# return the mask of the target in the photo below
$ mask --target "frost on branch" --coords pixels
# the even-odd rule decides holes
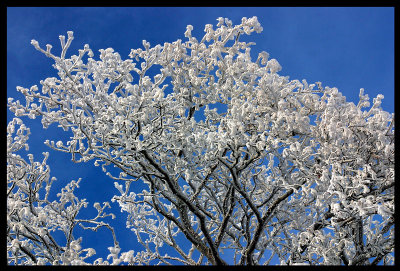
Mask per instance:
[[[95,254],[95,250],[91,248],[82,248],[80,244],[83,238],[75,239],[73,229],[77,224],[94,225],[98,228],[104,226],[108,227],[113,231],[107,223],[99,221],[109,215],[104,212],[104,208],[98,211],[97,217],[90,219],[77,219],[78,214],[81,208],[86,208],[88,203],[84,200],[79,200],[74,194],[74,190],[79,187],[80,179],[69,183],[57,194],[58,200],[50,200],[52,182],[56,181],[55,177],[50,178],[50,169],[46,162],[50,153],[44,152],[44,158],[42,162],[35,162],[32,154],[28,154],[29,162],[17,153],[23,148],[28,149],[27,141],[29,137],[30,131],[19,118],[15,118],[7,125],[7,255],[8,263],[14,265],[43,265],[47,264],[60,265],[80,265],[87,264],[85,260]],[[63,241],[59,242],[61,234],[65,235]]]
[[[371,106],[368,97],[361,88],[359,104],[350,103],[336,88],[322,87],[322,83],[309,84],[306,80],[291,80],[278,74],[282,68],[276,59],[270,59],[268,53],[260,52],[254,62],[250,54],[253,43],[241,42],[241,36],[263,31],[256,17],[242,19],[238,26],[228,19],[218,18],[217,26],[206,24],[203,38],[192,37],[193,26],[189,25],[184,34],[185,39],[152,47],[149,42],[143,40],[143,48],[132,49],[126,61],[111,48],[102,49],[97,60],[88,45],[67,59],[66,52],[73,38],[72,32],[68,32],[68,40],[60,36],[62,56],[53,56],[48,45],[44,51],[35,40],[35,48],[54,60],[58,76],[39,81],[42,87],[16,88],[26,97],[26,104],[10,99],[7,106],[18,116],[40,117],[44,128],[53,123],[71,133],[71,141],[45,142],[52,149],[70,153],[74,162],[94,161],[113,180],[117,193],[113,198],[128,215],[127,224],[143,247],[142,251],[121,253],[117,244],[109,248],[110,254],[106,261],[99,259],[94,264],[226,264],[267,264],[277,260],[283,264],[333,264],[337,265],[394,264],[394,115],[381,110],[382,94],[374,98]],[[121,169],[119,176],[114,176],[107,168],[111,165]],[[233,259],[227,259],[222,253],[233,250]],[[138,191],[136,181],[147,185],[146,189]],[[175,255],[167,255],[165,246],[175,250]],[[147,75],[157,67],[160,73]],[[99,204],[94,204],[95,209],[103,210]]]

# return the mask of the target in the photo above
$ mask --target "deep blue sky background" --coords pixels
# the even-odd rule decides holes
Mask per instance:
[[[136,7],[120,8],[88,7],[36,8],[8,7],[7,12],[7,97],[23,98],[16,90],[16,86],[29,87],[50,76],[56,76],[56,72],[52,67],[53,62],[35,49],[30,43],[31,39],[36,39],[44,49],[46,43],[53,44],[52,53],[60,52],[59,34],[67,36],[67,31],[72,30],[75,37],[67,55],[76,54],[78,49],[82,49],[85,43],[89,44],[98,60],[98,50],[111,47],[120,54],[123,59],[127,59],[131,49],[142,48],[142,39],[148,40],[152,46],[181,39],[185,40],[184,33],[189,23],[194,27],[192,34],[198,38],[203,37],[204,24],[213,24],[215,29],[217,17],[226,17],[232,20],[234,24],[240,23],[242,17],[256,16],[264,29],[260,34],[255,33],[245,40],[257,42],[252,49],[252,55],[256,56],[261,51],[267,51],[271,58],[276,58],[284,69],[278,73],[293,79],[306,79],[310,84],[320,80],[323,86],[337,87],[351,102],[358,103],[359,88],[364,88],[371,100],[381,92],[385,97],[381,106],[387,111],[394,112],[394,8],[367,7],[345,8],[312,8],[224,7],[192,7],[188,8],[172,7]],[[36,161],[42,161],[42,151],[50,152],[49,163],[52,175],[59,179],[53,186],[54,193],[72,179],[82,178],[81,187],[76,193],[82,198],[86,198],[90,203],[108,201],[115,194],[114,181],[105,176],[99,167],[94,167],[92,162],[85,164],[72,164],[70,155],[53,151],[43,144],[45,139],[57,141],[61,139],[68,140],[70,135],[54,125],[45,131],[41,127],[40,119],[32,120],[23,117],[24,122],[31,128],[30,153],[34,154]],[[121,213],[114,202],[112,211],[117,215],[117,219],[110,221],[115,228],[123,252],[132,249],[138,251],[134,234],[125,228],[126,213]],[[94,234],[88,233],[82,247],[94,247],[98,253],[97,257],[105,258],[108,253],[107,247],[112,245],[111,234],[104,230]],[[91,207],[83,215],[95,215]],[[7,112],[7,122],[13,117],[12,113]]]

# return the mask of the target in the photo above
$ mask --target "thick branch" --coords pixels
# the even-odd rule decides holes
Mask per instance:
[[[196,215],[199,218],[201,231],[205,237],[210,249],[211,255],[208,253],[209,260],[214,264],[221,265],[221,264],[225,265],[226,263],[219,257],[218,252],[205,224],[205,218],[203,214],[199,212],[195,205],[192,204],[178,189],[177,185],[173,183],[168,173],[157,164],[149,155],[146,150],[142,150],[141,152],[149,163],[163,175],[166,182],[168,186],[172,193],[176,195],[178,199],[188,207],[190,211]]]

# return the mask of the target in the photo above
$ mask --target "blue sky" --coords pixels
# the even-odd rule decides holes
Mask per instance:
[[[216,25],[218,17],[226,17],[232,20],[234,24],[240,23],[242,17],[256,16],[264,29],[260,34],[253,34],[245,40],[257,42],[252,49],[253,57],[262,51],[267,51],[271,58],[277,58],[283,69],[278,73],[293,79],[306,79],[310,84],[320,80],[323,86],[337,87],[348,100],[357,104],[359,89],[363,87],[371,99],[381,92],[385,97],[382,104],[384,110],[394,113],[394,8],[372,7],[341,8],[321,7],[317,8],[277,7],[141,7],[120,7],[116,8],[94,7],[29,8],[17,7],[7,7],[7,97],[23,98],[16,90],[16,86],[29,87],[50,76],[55,76],[56,72],[52,67],[53,62],[35,49],[30,43],[31,39],[36,39],[42,47],[48,43],[53,45],[52,53],[60,52],[58,35],[65,35],[68,30],[74,31],[74,39],[67,55],[76,54],[87,42],[97,57],[99,49],[111,47],[120,54],[123,59],[127,59],[131,49],[141,48],[144,38],[153,46],[185,38],[184,33],[188,24],[193,25],[192,36],[202,37],[205,23]],[[30,151],[41,162],[43,150],[51,154],[48,161],[53,176],[59,178],[52,189],[63,187],[69,180],[82,178],[81,188],[77,190],[77,194],[91,203],[109,201],[116,190],[113,185],[114,181],[105,176],[99,167],[94,167],[93,163],[85,164],[72,164],[70,155],[53,151],[43,144],[45,139],[58,141],[60,138],[68,140],[69,134],[53,125],[45,131],[41,127],[40,119],[32,120],[23,118],[24,122],[31,128]],[[116,233],[123,251],[134,249],[137,245],[134,234],[125,228],[125,213],[120,213],[119,208],[114,205],[113,211],[118,218],[111,222],[116,228]],[[89,233],[82,246],[95,248],[100,257],[105,258],[108,252],[105,248],[112,245],[111,235],[104,230],[94,234]],[[7,122],[13,117],[12,113],[7,112]],[[91,209],[87,214],[94,215]]]

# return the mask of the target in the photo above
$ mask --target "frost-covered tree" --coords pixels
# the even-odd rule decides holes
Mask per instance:
[[[205,25],[205,34],[200,41],[191,35],[193,27],[189,25],[184,35],[187,39],[152,47],[144,40],[142,49],[131,50],[130,59],[124,60],[111,48],[100,50],[100,59],[96,60],[88,45],[68,59],[66,53],[73,39],[73,32],[68,32],[68,40],[60,36],[62,51],[59,57],[51,53],[51,44],[42,49],[37,41],[31,40],[35,48],[54,60],[58,76],[40,81],[41,87],[16,87],[26,98],[25,104],[9,99],[8,107],[16,116],[41,117],[44,129],[54,122],[72,135],[68,142],[45,141],[50,148],[71,154],[74,162],[95,162],[114,182],[117,194],[112,198],[128,216],[128,223],[144,250],[121,252],[116,241],[110,249],[112,261],[90,260],[94,250],[87,248],[82,256],[79,240],[72,237],[73,227],[83,222],[74,216],[86,202],[76,198],[72,192],[79,182],[72,182],[63,189],[58,201],[51,202],[46,199],[51,183],[45,163],[27,162],[13,153],[25,144],[25,134],[21,131],[18,140],[9,135],[7,152],[8,186],[7,228],[8,259],[10,263],[35,264],[45,263],[72,264],[92,263],[133,264],[226,264],[221,254],[232,253],[231,263],[245,265],[269,264],[272,258],[279,258],[282,264],[315,264],[338,265],[393,264],[394,258],[394,115],[384,111],[380,106],[383,94],[374,98],[372,106],[361,88],[358,105],[348,102],[336,88],[323,87],[321,83],[311,84],[278,75],[280,64],[263,51],[254,62],[250,55],[250,43],[240,41],[240,36],[263,31],[256,18],[242,18],[241,24],[235,25],[228,19],[218,18],[216,29],[211,25]],[[109,225],[101,221],[105,207],[95,203],[100,215],[88,221],[92,228]],[[50,237],[53,230],[63,230],[67,240],[63,246],[55,244]],[[165,246],[176,250],[174,256],[162,253]],[[142,192],[134,188],[138,181],[148,186]],[[109,165],[120,169],[119,176],[111,175]],[[9,125],[9,134],[20,120],[15,119]],[[182,239],[191,246],[182,246]]]

